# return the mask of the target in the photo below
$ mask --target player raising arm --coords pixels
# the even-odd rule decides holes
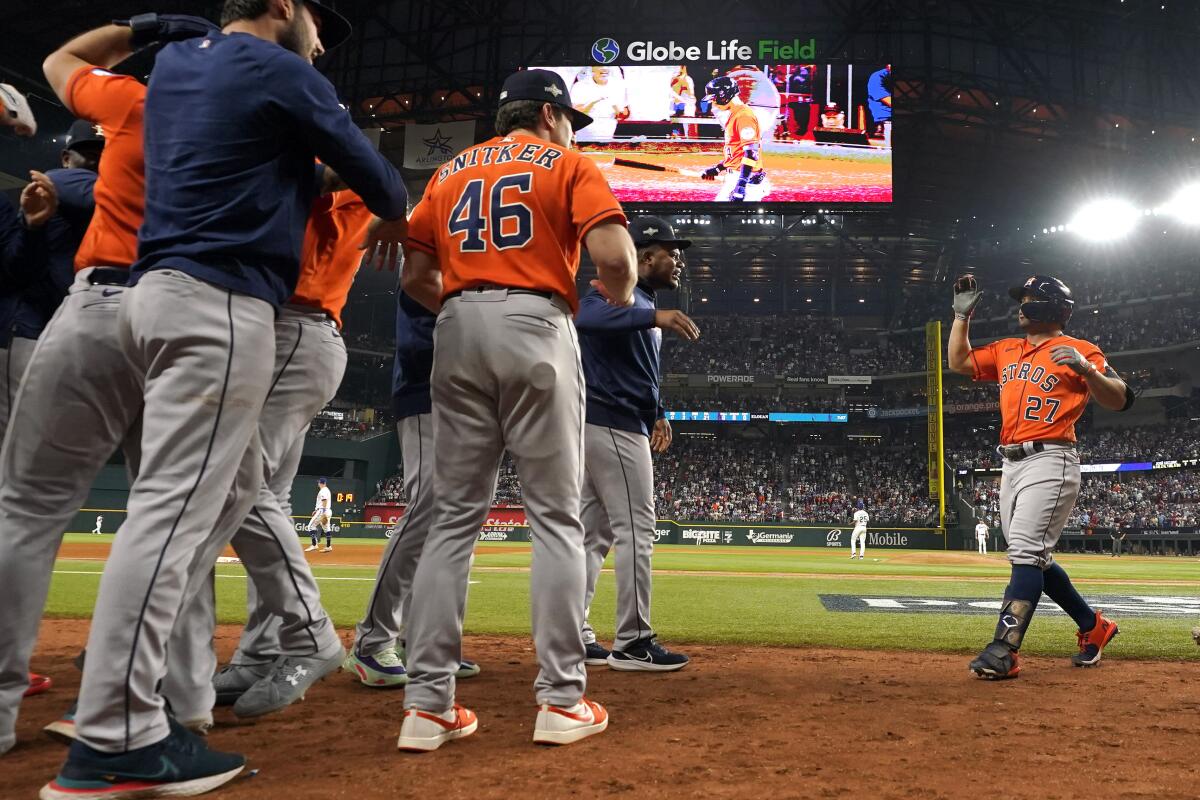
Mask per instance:
[[[1121,411],[1131,407],[1134,396],[1093,343],[1062,335],[1074,304],[1069,288],[1055,277],[1033,276],[1009,293],[1020,304],[1017,317],[1026,337],[1004,339],[973,349],[968,342],[969,319],[983,296],[973,276],[965,275],[954,284],[954,316],[947,357],[950,368],[977,380],[999,382],[1002,425],[998,450],[1003,459],[1000,493],[1001,521],[1012,571],[993,640],[969,666],[976,675],[990,679],[1016,678],[1020,671],[1018,651],[1043,591],[1077,623],[1079,652],[1071,658],[1074,666],[1092,666],[1100,661],[1102,650],[1118,631],[1117,625],[1092,609],[1074,588],[1065,570],[1053,560],[1052,551],[1072,510],[1080,488],[1080,470],[1074,426],[1092,395],[1105,408]]]

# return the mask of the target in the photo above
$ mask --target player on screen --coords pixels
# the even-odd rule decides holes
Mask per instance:
[[[707,83],[705,97],[711,99],[717,111],[728,115],[724,122],[724,158],[701,173],[701,179],[714,181],[723,174],[723,183],[714,200],[718,202],[754,202],[763,200],[772,188],[762,163],[762,140],[759,121],[754,112],[740,99],[737,81],[728,76],[720,76]]]

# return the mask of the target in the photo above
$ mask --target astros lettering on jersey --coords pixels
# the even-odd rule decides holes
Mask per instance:
[[[1002,424],[999,441],[1003,445],[1045,440],[1076,442],[1074,424],[1084,411],[1090,396],[1085,379],[1067,366],[1055,364],[1049,352],[1059,345],[1073,346],[1103,374],[1109,367],[1104,355],[1093,343],[1067,336],[1057,336],[1035,346],[1022,338],[1007,338],[971,350],[969,354],[974,366],[974,381],[997,381],[1000,385],[1000,404]]]

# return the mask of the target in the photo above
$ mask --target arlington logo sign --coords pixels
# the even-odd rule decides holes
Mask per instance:
[[[600,64],[609,64],[615,61],[620,53],[620,46],[613,38],[600,38],[592,45],[591,52],[593,60]]]

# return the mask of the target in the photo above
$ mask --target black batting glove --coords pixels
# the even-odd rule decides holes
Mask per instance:
[[[207,35],[220,30],[214,23],[200,17],[186,15],[146,13],[138,15],[126,20],[113,20],[114,25],[130,27],[132,31],[131,45],[135,50],[157,43],[164,43],[189,39]]]
[[[701,174],[701,179],[706,180],[713,181],[726,169],[723,163],[711,167],[705,170]]]

